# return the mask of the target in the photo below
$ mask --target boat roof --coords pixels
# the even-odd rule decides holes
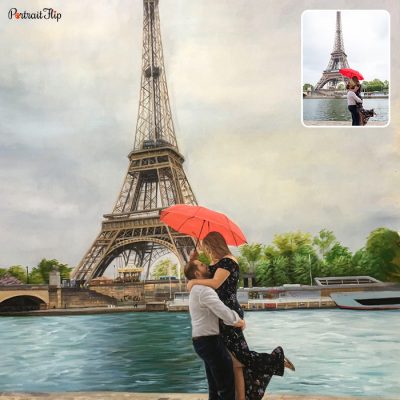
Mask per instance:
[[[382,284],[382,282],[372,277],[368,276],[344,276],[340,277],[318,277],[314,279],[318,286],[323,286],[344,285],[353,285],[376,284]]]

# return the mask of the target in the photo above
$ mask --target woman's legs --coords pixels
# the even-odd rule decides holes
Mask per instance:
[[[242,364],[231,354],[232,361],[233,365],[234,376],[235,382],[235,388],[236,400],[245,400],[245,384],[243,372],[243,364]]]

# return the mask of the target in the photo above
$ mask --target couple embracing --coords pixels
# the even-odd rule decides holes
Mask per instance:
[[[209,400],[258,400],[262,398],[269,382],[273,375],[283,376],[285,367],[295,371],[294,365],[285,357],[282,347],[277,347],[270,353],[260,353],[250,350],[242,331],[245,327],[244,314],[238,302],[236,294],[239,277],[239,266],[236,259],[231,253],[223,236],[217,232],[210,232],[201,243],[201,249],[211,261],[211,265],[207,266],[199,260],[197,252],[193,253],[189,262],[185,267],[185,276],[189,280],[188,287],[190,291],[189,307],[192,323],[192,338],[195,351],[204,362],[209,389]]]
[[[366,110],[363,106],[363,100],[361,96],[361,84],[359,80],[355,75],[349,81],[346,86],[347,90],[347,98],[348,110],[350,111],[352,119],[352,126],[365,126],[371,116],[372,117],[376,115],[374,109]]]

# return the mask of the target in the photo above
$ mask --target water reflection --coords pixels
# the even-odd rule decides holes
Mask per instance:
[[[202,364],[193,351],[190,336],[190,322],[188,313],[129,313],[125,314],[53,317],[0,317],[1,362],[0,367],[0,391],[127,391],[150,392],[205,392],[207,388]],[[296,373],[287,373],[284,378],[277,377],[272,380],[268,390],[273,392],[363,395],[376,396],[381,395],[394,396],[400,392],[398,360],[400,356],[400,320],[398,312],[347,312],[339,310],[293,311],[247,313],[248,327],[245,334],[251,347],[259,351],[270,351],[278,344],[283,346],[296,366]]]
[[[334,98],[330,99],[307,99],[303,100],[303,121],[351,121],[351,116],[347,108],[347,99],[337,99]],[[369,120],[371,121],[388,121],[389,115],[389,103],[388,99],[364,99],[364,108],[369,109],[373,108],[377,115]]]

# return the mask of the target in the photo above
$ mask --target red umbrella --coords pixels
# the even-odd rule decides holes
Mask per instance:
[[[356,77],[360,80],[364,80],[364,79],[361,73],[353,69],[349,68],[343,68],[345,69],[340,69],[339,72],[342,75],[351,79],[351,78]]]
[[[237,246],[246,242],[246,238],[238,226],[223,214],[203,207],[183,204],[177,204],[163,210],[160,216],[161,221],[178,232],[186,234],[201,240],[210,232],[217,231],[224,237],[228,245],[232,245]]]

